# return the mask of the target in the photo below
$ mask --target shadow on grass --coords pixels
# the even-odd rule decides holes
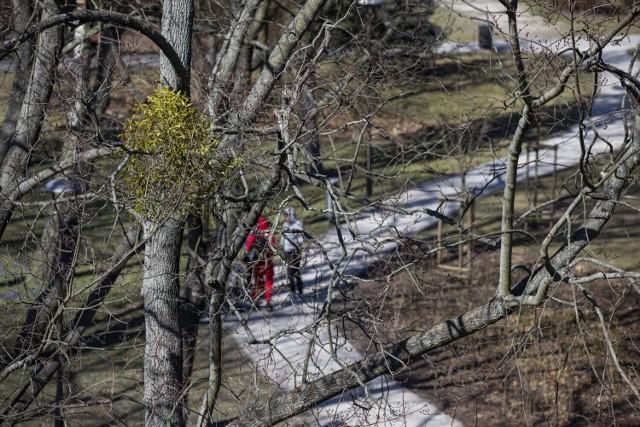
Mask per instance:
[[[144,326],[145,322],[142,305],[140,305],[118,314],[117,317],[111,315],[107,318],[96,323],[97,328],[103,327],[104,329],[94,333],[84,341],[85,345],[89,347],[100,348],[107,348],[115,345],[124,343],[135,338],[144,338]]]

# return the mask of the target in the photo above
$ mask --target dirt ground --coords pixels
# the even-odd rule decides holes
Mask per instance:
[[[559,301],[577,301],[577,309],[556,301],[550,301],[538,309],[526,309],[476,334],[426,354],[395,375],[395,379],[440,407],[447,413],[467,426],[548,425],[559,426],[640,426],[640,411],[630,387],[617,371],[607,347],[602,328],[591,301],[597,302],[621,367],[628,375],[636,388],[640,386],[636,372],[639,366],[638,329],[640,295],[629,283],[600,281],[586,285],[590,295],[578,292],[567,284],[560,284],[552,294]],[[422,260],[389,280],[384,277],[398,266],[389,263],[372,267],[369,272],[370,279],[358,282],[353,292],[344,296],[342,310],[335,315],[341,319],[352,344],[364,353],[369,353],[408,336],[435,323],[461,314],[468,309],[486,302],[495,292],[498,259],[497,252],[485,252],[475,258],[469,278],[435,267],[432,261]],[[404,248],[409,252],[419,252],[414,248]]]

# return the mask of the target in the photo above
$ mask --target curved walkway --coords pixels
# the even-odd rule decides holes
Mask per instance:
[[[302,373],[306,370],[308,379],[312,379],[359,360],[363,357],[337,333],[335,326],[323,322],[315,324],[323,305],[332,292],[330,285],[333,272],[330,266],[343,275],[356,276],[375,260],[397,249],[396,237],[400,236],[409,237],[434,225],[436,219],[425,213],[427,209],[438,210],[441,195],[456,195],[460,190],[460,176],[452,175],[423,185],[398,195],[389,202],[411,213],[404,215],[372,211],[353,220],[349,225],[357,238],[351,238],[351,231],[343,226],[342,230],[346,252],[342,250],[337,233],[334,229],[317,240],[326,252],[326,258],[318,251],[306,254],[303,278],[308,293],[313,288],[313,294],[307,294],[305,304],[295,305],[288,300],[286,288],[281,287],[274,298],[276,308],[272,313],[255,311],[242,314],[254,339],[274,338],[271,345],[247,345],[250,338],[235,316],[228,316],[226,326],[235,336],[241,347],[255,363],[259,372],[279,384],[282,390],[291,390],[300,383]],[[434,426],[463,426],[459,422],[440,412],[438,408],[400,385],[387,376],[377,379],[358,389],[348,391],[298,418],[314,425],[338,426],[345,425]],[[620,147],[625,132],[618,110],[624,92],[613,77],[602,74],[603,82],[594,107],[593,128],[612,143],[612,147],[598,141],[592,148],[592,152],[603,152]],[[545,149],[539,149],[538,172],[540,176],[578,163],[580,156],[580,147],[575,126],[543,142]],[[468,190],[484,196],[503,188],[504,161],[499,160],[482,166],[466,174],[466,185]],[[638,36],[607,48],[605,58],[609,63],[626,68],[629,57],[627,50],[640,40]],[[519,160],[523,166],[534,157],[524,152]],[[446,214],[458,208],[456,203],[450,202],[444,206]],[[518,180],[522,182],[526,177],[526,167],[520,167]],[[274,282],[283,282],[281,277]]]

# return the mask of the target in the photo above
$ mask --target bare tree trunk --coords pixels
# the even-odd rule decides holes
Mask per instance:
[[[29,82],[29,73],[32,64],[33,48],[33,43],[26,43],[15,52],[15,69],[11,95],[0,131],[0,166],[3,162],[4,158],[8,151],[10,144],[10,139],[16,127],[24,97],[25,91]],[[23,31],[27,26],[32,12],[33,6],[31,1],[23,0],[13,0],[13,8],[16,18],[15,28],[18,32]]]
[[[238,123],[251,123],[257,114],[264,100],[271,92],[276,81],[280,78],[282,73],[296,46],[327,0],[308,0],[298,12],[287,28],[283,30],[281,37],[269,56],[267,63],[263,68],[256,82],[247,96],[239,112],[238,119]]]
[[[308,87],[304,87],[300,96],[300,115],[304,123],[303,129],[305,133],[302,138],[303,149],[306,153],[305,171],[309,176],[326,175],[321,157],[321,151],[320,140],[318,134],[316,119],[316,115],[312,113],[313,103],[312,95]]]
[[[177,54],[186,72],[186,81],[183,80],[174,66],[164,54],[160,54],[160,71],[162,83],[171,88],[178,91],[189,93],[189,82],[191,58],[191,40],[193,23],[194,7],[193,0],[164,0],[163,4],[162,27],[162,33]]]
[[[223,96],[228,95],[229,89],[231,88],[232,74],[238,63],[242,50],[243,42],[246,36],[256,9],[262,0],[249,0],[238,14],[232,25],[217,59],[208,82],[209,93],[207,101],[210,115],[215,119],[218,115]]]
[[[206,269],[206,283],[212,290],[209,312],[211,339],[209,383],[199,413],[198,426],[207,424],[215,407],[220,389],[222,368],[221,353],[222,326],[221,309],[225,294],[224,279],[228,277],[232,257],[236,254],[245,238],[247,225],[256,222],[272,192],[279,182],[285,155],[283,151],[279,162],[275,162],[268,177],[264,181],[258,191],[260,195],[252,205],[251,209],[244,218],[247,224],[236,222],[234,212],[226,211],[231,214],[225,218],[224,230],[218,234],[217,238],[222,240],[217,247],[221,249],[209,257]],[[270,93],[292,55],[299,41],[324,4],[326,0],[310,0],[305,3],[285,30],[273,50],[258,79],[242,105],[229,120],[232,126],[239,126],[250,123],[254,120],[265,99]],[[237,138],[231,137],[225,143],[232,144],[239,142]],[[240,52],[234,52],[234,64]],[[235,224],[232,228],[229,224]]]
[[[149,223],[143,225],[146,242],[144,263],[145,267],[142,291],[146,331],[146,343],[144,357],[144,399],[148,406],[145,412],[146,426],[179,426],[184,425],[182,409],[182,337],[178,299],[179,295],[179,259],[182,236],[182,222],[173,219],[169,219],[160,225]]]
[[[264,197],[252,205],[250,212],[234,227],[232,233],[224,227],[220,228],[217,237],[217,243],[212,255],[208,258],[205,270],[205,282],[212,292],[208,310],[210,325],[209,379],[207,388],[201,404],[197,426],[209,425],[210,419],[216,404],[221,385],[222,363],[222,307],[225,296],[225,280],[229,275],[232,257],[238,252],[246,237],[247,231],[242,227],[256,222],[266,204],[268,197]],[[275,169],[265,183],[264,194],[270,194],[274,189],[278,181],[277,178],[280,174],[280,169]],[[282,163],[285,155],[282,152],[280,159]]]
[[[208,311],[210,322],[209,377],[209,382],[202,405],[197,423],[198,427],[209,425],[211,422],[211,416],[216,405],[222,383],[222,308],[225,295],[225,287],[223,282],[216,281],[211,285],[212,291],[212,295],[209,306]]]
[[[83,209],[83,198],[73,200],[62,200],[52,205],[52,212],[45,224],[40,247],[41,258],[34,269],[43,285],[39,295],[27,310],[24,324],[14,346],[12,361],[31,359],[38,355],[33,353],[38,350],[46,333],[60,331],[52,325],[51,320],[68,290],[66,289],[78,238],[78,222],[80,213]],[[72,137],[66,140],[62,152],[63,163],[73,164],[73,175],[75,179],[83,179],[83,168],[88,174],[89,162],[82,160],[86,145],[82,136],[86,131],[87,103],[80,101],[90,97],[86,85],[89,60],[85,51],[86,43],[80,43],[76,49],[74,61],[78,72],[75,79],[76,89],[76,106],[71,110]],[[102,74],[96,78],[95,87],[107,87],[107,82],[102,78],[109,78],[110,74]],[[21,75],[29,75],[18,71],[15,78],[19,80]],[[104,60],[98,59],[99,67],[104,66]],[[53,335],[50,339],[58,341]],[[76,156],[76,152],[81,154]]]
[[[503,203],[501,227],[501,240],[499,278],[497,294],[502,297],[509,295],[511,291],[511,275],[514,223],[515,195],[517,180],[518,159],[522,149],[522,145],[533,114],[531,106],[532,98],[527,73],[520,49],[520,42],[517,27],[517,21],[511,17],[515,16],[517,8],[517,1],[510,4],[503,2],[510,18],[509,25],[510,42],[517,71],[521,98],[525,104],[517,129],[509,145],[507,163],[507,168],[503,193]]]
[[[108,26],[101,31],[98,47],[98,67],[96,74],[95,81],[90,102],[90,114],[93,118],[95,127],[99,127],[100,123],[100,119],[104,117],[105,112],[110,103],[110,98],[109,93],[112,87],[111,84],[112,79],[115,47],[114,40],[117,36],[117,32],[113,26]]]
[[[58,56],[62,45],[62,28],[55,28],[44,30],[38,39],[33,67],[31,73],[29,83],[15,129],[0,171],[0,235],[1,237],[13,213],[13,202],[9,198],[11,193],[25,174],[31,150],[36,146],[51,94],[57,66],[59,60]],[[54,15],[57,11],[57,6],[53,0],[45,0],[44,3],[43,18]]]
[[[180,290],[181,312],[181,321],[183,336],[183,356],[184,362],[183,374],[185,390],[189,389],[193,370],[199,325],[199,319],[205,308],[206,302],[206,294],[204,285],[203,268],[199,255],[203,237],[202,220],[198,217],[193,217],[188,220],[187,243],[189,250],[189,254],[185,281]],[[185,391],[183,400],[188,401],[188,393]]]
[[[44,285],[39,295],[27,311],[26,320],[15,346],[15,357],[22,357],[38,348],[46,331],[51,328],[51,317],[68,291],[68,277],[73,267],[72,262],[78,236],[78,223],[81,212],[85,209],[83,198],[69,199],[63,194],[52,207],[53,214],[46,222],[43,233],[41,249],[42,259],[40,263],[41,279]],[[71,137],[65,140],[61,156],[63,162],[73,163],[73,169],[70,175],[75,182],[83,182],[88,179],[91,169],[90,162],[84,161],[82,155],[86,149],[87,131],[86,127],[88,115],[86,99],[91,98],[88,88],[89,55],[87,53],[88,45],[85,28],[81,26],[76,29],[76,36],[80,42],[74,50],[74,55],[69,69],[73,71],[74,95],[74,107],[70,109],[68,115],[71,126]],[[108,86],[104,80],[96,80],[95,87]],[[98,60],[99,67],[105,64]],[[105,73],[103,77],[109,77]]]
[[[147,426],[179,426],[184,425],[182,394],[183,379],[182,334],[180,319],[179,292],[180,252],[184,220],[175,213],[161,223],[151,220],[143,224],[145,238],[147,242],[145,250],[145,269],[142,292],[144,304],[146,331],[146,341],[144,361],[144,399],[148,406],[145,412],[145,421]],[[191,56],[191,41],[194,9],[193,0],[165,0],[163,4],[162,32],[177,54],[187,74],[185,81],[163,53],[160,57],[160,77],[162,82],[174,90],[189,93],[189,75]]]
[[[507,168],[503,193],[503,203],[501,232],[500,265],[500,276],[497,294],[502,297],[510,294],[511,290],[511,274],[514,224],[515,214],[515,196],[516,192],[518,163],[523,141],[532,115],[529,106],[525,106],[516,131],[509,146],[507,161]]]

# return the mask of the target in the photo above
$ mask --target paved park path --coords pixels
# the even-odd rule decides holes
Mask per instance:
[[[241,312],[251,332],[247,334],[235,315],[227,316],[226,329],[234,334],[243,351],[252,359],[260,373],[278,383],[283,391],[291,390],[299,384],[305,364],[310,380],[361,359],[361,355],[337,332],[335,326],[322,322],[313,328],[324,303],[331,295],[330,283],[335,270],[343,275],[358,276],[369,264],[397,249],[397,236],[409,237],[434,225],[436,220],[425,213],[427,209],[437,210],[442,196],[454,196],[460,192],[461,176],[453,175],[435,181],[431,181],[398,195],[389,202],[411,213],[407,215],[391,214],[373,210],[350,221],[350,230],[343,226],[344,251],[340,245],[337,233],[333,230],[318,238],[314,244],[321,245],[325,253],[312,249],[306,254],[303,280],[306,286],[306,300],[304,304],[294,304],[289,300],[286,286],[275,287],[274,312],[260,311]],[[366,384],[366,393],[364,388],[348,391],[299,417],[293,423],[297,425],[303,420],[313,425],[334,426],[344,425],[363,426],[463,426],[460,422],[441,412],[437,407],[385,376]],[[601,87],[596,99],[593,126],[617,148],[622,142],[624,131],[618,110],[624,92],[613,77],[603,74]],[[576,128],[570,128],[540,143],[545,147],[538,151],[538,172],[540,176],[574,165],[579,161],[580,149]],[[485,196],[503,188],[504,161],[499,160],[479,167],[466,175],[466,189]],[[609,63],[626,68],[629,57],[627,50],[640,41],[638,37],[624,39],[608,48],[604,57]],[[520,158],[519,183],[526,178],[526,161],[534,161],[534,155],[524,152]],[[271,345],[247,345],[248,340],[254,338],[259,340],[276,336]],[[444,213],[451,213],[459,207],[455,202],[444,205]],[[610,148],[598,142],[592,149],[593,152],[605,152]],[[280,275],[274,283],[282,284],[284,280]],[[356,238],[351,237],[351,230],[356,233]]]

